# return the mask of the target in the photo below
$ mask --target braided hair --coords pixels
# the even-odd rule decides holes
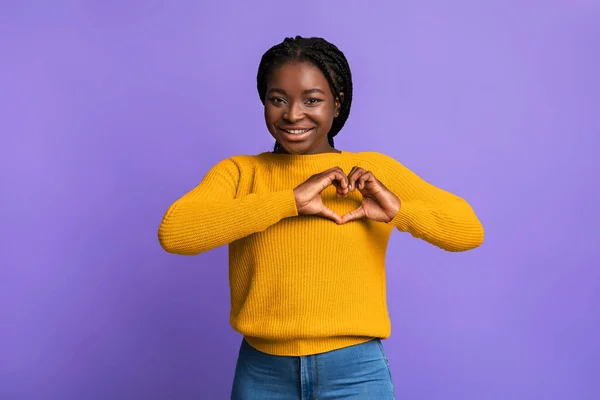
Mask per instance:
[[[319,68],[326,78],[334,95],[334,99],[339,99],[341,105],[338,117],[334,119],[332,126],[327,135],[329,145],[334,146],[334,138],[342,128],[347,120],[350,112],[353,88],[351,71],[345,55],[334,45],[323,39],[318,37],[304,38],[299,35],[294,38],[288,37],[282,42],[272,47],[262,56],[257,75],[257,88],[261,103],[265,104],[267,84],[271,72],[277,67],[290,62],[299,61],[307,61]],[[275,153],[282,147],[277,141],[274,149]],[[343,93],[343,100],[339,94]]]

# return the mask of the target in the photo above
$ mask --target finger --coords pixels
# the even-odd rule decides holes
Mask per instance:
[[[355,184],[358,189],[362,191],[366,187],[367,183],[372,183],[376,181],[374,176],[371,172],[367,171],[364,172],[357,180]]]
[[[353,167],[348,177],[348,183],[349,189],[350,191],[354,191],[356,187],[356,181],[365,171],[365,170],[359,167]]]
[[[322,172],[324,172],[325,173],[336,170],[340,172],[343,172],[342,168],[338,166],[333,166],[335,167],[332,167]]]
[[[352,169],[348,175],[348,186],[350,187],[350,191],[356,189],[356,179],[358,179],[364,170],[361,168],[356,166],[352,168]]]
[[[337,166],[336,166],[326,170],[321,173],[322,175],[326,176],[333,172],[338,172],[341,174],[345,175],[343,170],[341,167]]]
[[[345,189],[341,184],[341,183],[336,181],[334,184],[336,187],[336,195],[339,196],[345,196],[347,195],[349,191],[347,185],[346,185]]]
[[[338,195],[346,195],[348,192],[348,180],[346,176],[341,169],[334,169],[329,172],[327,176],[327,180],[324,188],[332,184],[336,187]]]
[[[344,174],[341,180],[337,180],[336,179],[335,184],[337,191],[337,195],[340,196],[345,196],[348,194],[349,190],[348,185],[347,178]]]
[[[363,207],[361,206],[356,209],[349,212],[345,214],[341,217],[341,223],[344,224],[348,222],[361,219],[366,217],[366,214]]]
[[[322,209],[321,210],[317,215],[324,217],[325,217],[332,220],[338,224],[341,224],[342,220],[342,217],[334,211],[329,208],[328,207],[323,205]]]

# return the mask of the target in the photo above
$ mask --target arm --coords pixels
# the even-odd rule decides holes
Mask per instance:
[[[434,186],[425,181],[397,161],[385,155],[384,162],[378,165],[379,169],[383,169],[382,174],[383,181],[390,191],[398,197],[401,203],[399,212],[390,222],[400,231],[409,233],[414,237],[424,240],[444,250],[455,252],[471,250],[481,245],[484,239],[484,228],[470,205],[465,200],[458,196]]]
[[[254,233],[263,231],[284,218],[297,215],[296,205],[293,190],[287,190],[262,194],[250,194],[236,198],[239,179],[239,168],[230,158],[217,164],[206,174],[201,183],[170,206],[163,217],[158,230],[158,239],[163,249],[170,253],[185,255],[195,255],[225,245]]]

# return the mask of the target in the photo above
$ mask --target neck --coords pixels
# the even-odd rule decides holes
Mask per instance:
[[[275,154],[300,155],[322,154],[327,153],[340,153],[343,151],[333,148],[335,147],[330,146],[330,145],[325,148],[321,149],[312,149],[314,150],[306,153],[291,153],[287,151],[280,145],[275,148],[275,150],[271,153]]]

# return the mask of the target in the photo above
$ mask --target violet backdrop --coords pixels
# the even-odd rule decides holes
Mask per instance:
[[[295,2],[89,1],[0,1],[0,160],[2,185],[0,275],[0,399],[227,399],[241,336],[230,329],[226,247],[191,258],[167,254],[157,244],[157,227],[168,205],[199,182],[210,167],[227,156],[271,150],[273,142],[265,127],[255,84],[256,71],[262,52],[288,35],[322,36],[337,44],[348,56],[354,76],[355,96],[350,120],[336,140],[337,147],[350,151],[381,151],[396,158],[430,182],[467,198],[487,229],[485,243],[475,251],[452,254],[395,231],[391,238],[387,261],[392,337],[385,342],[399,399],[445,400],[554,399],[592,400],[600,398],[600,339],[599,162],[600,106],[599,3],[591,0],[486,2],[471,0],[416,2]]]

